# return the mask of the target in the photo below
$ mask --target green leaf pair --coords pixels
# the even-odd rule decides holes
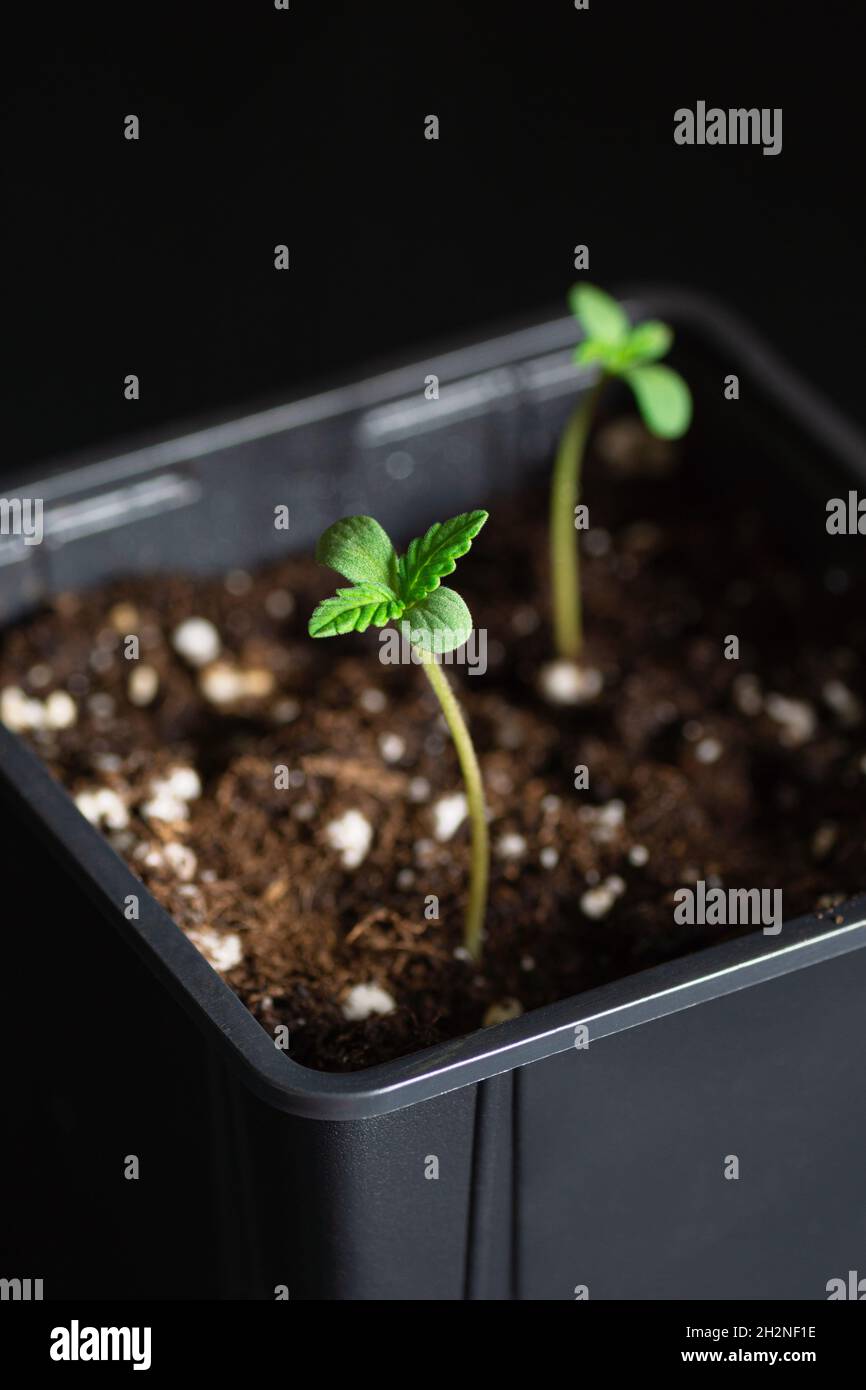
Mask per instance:
[[[689,389],[682,377],[670,367],[658,364],[658,360],[668,352],[673,342],[673,333],[669,326],[657,320],[648,320],[633,327],[620,304],[595,286],[579,282],[569,293],[569,306],[583,329],[586,336],[574,353],[574,360],[580,364],[598,363],[606,374],[620,377],[628,383],[635,396],[640,413],[647,427],[654,435],[668,439],[678,438],[687,430],[692,418],[692,401]]]
[[[380,627],[399,618],[407,620],[409,641],[421,649],[438,656],[462,646],[472,632],[472,619],[464,600],[454,591],[441,585],[441,578],[455,571],[457,559],[466,554],[489,514],[479,509],[431,526],[423,537],[412,540],[404,556],[399,556],[386,532],[375,519],[363,515],[344,518],[325,530],[317,545],[316,560],[352,581],[353,588],[337,589],[336,596],[319,603],[309,621],[308,632],[314,638],[366,631],[371,624]]]

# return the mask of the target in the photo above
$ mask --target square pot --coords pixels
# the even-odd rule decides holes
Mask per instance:
[[[431,1049],[353,1074],[324,1074],[298,1065],[282,1052],[21,741],[0,726],[0,789],[99,908],[103,924],[71,945],[48,936],[20,947],[64,975],[62,989],[90,1018],[107,1004],[89,988],[105,951],[129,978],[127,1003],[157,1034],[177,1001],[199,1028],[150,1052],[163,1113],[198,1107],[204,1141],[197,1237],[211,1274],[191,1264],[126,1289],[161,1296],[274,1298],[278,1288],[299,1299],[824,1298],[827,1280],[858,1266],[866,1235],[861,1176],[866,1168],[866,1074],[861,1062],[866,968],[866,899],[857,899],[832,917],[788,921],[777,937],[755,932]],[[45,541],[37,548],[0,538],[0,618],[9,623],[51,593],[157,569],[204,573],[267,563],[282,555],[286,539],[267,522],[276,496],[290,505],[292,548],[307,549],[336,514],[364,510],[398,533],[516,488],[532,468],[544,468],[581,383],[570,360],[575,324],[568,318],[537,324],[364,381],[94,461],[76,461],[20,488],[45,502]],[[795,491],[822,482],[827,497],[862,480],[866,451],[858,437],[735,318],[692,294],[660,289],[628,298],[634,315],[667,318],[678,330],[678,358],[731,439],[747,428],[767,452],[769,476]],[[91,1022],[94,1055],[118,1045],[110,1013]],[[71,1076],[52,1075],[52,1103],[68,1113],[81,1060]],[[121,1050],[110,1081],[118,1101],[132,1083]],[[724,404],[721,382],[728,371],[739,375],[742,400]],[[128,922],[120,908],[129,892],[140,896],[140,920]],[[439,376],[441,398],[433,410],[423,391],[429,373]],[[808,546],[828,544],[820,505]],[[731,1154],[740,1158],[740,1180],[725,1181],[722,1169]],[[113,1144],[131,1143],[128,1116],[124,1135],[102,1119]],[[161,1242],[176,1241],[162,1203]],[[161,1160],[171,1182],[170,1125]]]

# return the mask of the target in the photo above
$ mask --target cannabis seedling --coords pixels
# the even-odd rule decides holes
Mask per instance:
[[[431,526],[423,537],[412,540],[405,554],[399,557],[385,530],[370,516],[352,516],[336,522],[323,533],[316,548],[316,560],[351,581],[352,588],[343,588],[317,606],[307,628],[314,639],[335,636],[400,621],[402,633],[414,647],[437,698],[454,742],[465,784],[471,831],[471,881],[465,921],[465,946],[474,959],[479,958],[489,872],[489,850],[485,803],[479,766],[471,738],[456,697],[437,658],[465,644],[473,629],[472,617],[462,597],[439,582],[456,568],[456,559],[466,554],[489,515],[480,509]]]
[[[570,417],[560,441],[555,462],[551,492],[550,555],[555,644],[560,658],[577,663],[582,653],[582,615],[575,513],[579,499],[581,467],[586,444],[600,396],[610,378],[622,378],[631,388],[644,423],[653,435],[669,440],[683,436],[691,421],[692,403],[688,386],[677,372],[658,361],[671,349],[673,330],[661,321],[649,320],[632,327],[621,304],[596,287],[581,282],[569,291],[569,306],[586,335],[574,352],[574,361],[581,365],[598,364],[599,377]]]

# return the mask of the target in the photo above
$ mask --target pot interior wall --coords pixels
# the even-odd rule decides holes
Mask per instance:
[[[585,381],[571,364],[569,324],[554,324],[528,341],[548,350],[479,371],[485,354],[467,352],[443,360],[464,371],[452,379],[443,373],[438,402],[424,399],[425,365],[372,383],[185,436],[31,482],[21,492],[45,499],[47,536],[41,546],[29,547],[9,536],[0,543],[0,622],[7,622],[36,607],[44,596],[130,574],[178,570],[202,574],[266,563],[290,551],[310,550],[320,532],[336,515],[359,512],[376,515],[396,537],[405,537],[435,516],[494,502],[548,469],[559,430]],[[782,532],[808,556],[820,551],[835,562],[853,555],[856,538],[826,537],[823,502],[846,482],[838,464],[772,407],[740,367],[741,399],[724,400],[724,378],[740,365],[713,351],[702,334],[681,329],[673,360],[689,377],[698,401],[693,444],[706,460],[705,482],[725,509],[733,492],[752,495],[756,506],[770,506]],[[282,503],[290,509],[289,531],[274,529],[274,508]],[[605,413],[632,406],[611,391]],[[760,450],[762,468],[755,471],[754,449]],[[591,476],[586,479],[587,500],[591,501]],[[498,348],[500,359],[516,349]]]

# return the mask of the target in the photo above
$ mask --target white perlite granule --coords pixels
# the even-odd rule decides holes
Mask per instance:
[[[154,785],[164,785],[169,794],[187,802],[197,799],[201,796],[202,788],[200,779],[197,772],[193,768],[181,765],[171,769],[164,783],[158,783]]]
[[[29,697],[18,687],[6,687],[0,696],[0,721],[13,732],[20,732],[44,729],[57,730],[71,727],[77,722],[77,708],[71,696],[64,691],[54,691],[44,703],[38,699]]]
[[[222,647],[221,638],[216,628],[209,620],[193,616],[181,623],[175,630],[172,636],[172,644],[179,655],[192,665],[198,667],[204,666],[217,659]]]
[[[603,685],[601,672],[594,668],[581,666],[569,660],[557,660],[542,667],[539,677],[539,686],[542,696],[550,703],[560,705],[577,705],[596,698],[601,692]]]
[[[53,671],[46,663],[38,663],[31,668],[27,674],[28,682],[33,686],[44,688],[51,684],[53,677]]]
[[[62,729],[74,726],[77,720],[77,707],[69,694],[64,691],[54,691],[48,697],[44,706],[46,727],[53,729]]]
[[[111,830],[123,830],[129,825],[129,819],[126,807],[120,796],[108,787],[81,791],[75,797],[75,804],[79,810],[91,824]]]
[[[708,736],[697,743],[695,754],[698,761],[705,764],[715,763],[720,757],[723,751],[723,746],[719,740],[712,736]]]
[[[187,933],[188,937],[197,947],[216,971],[226,973],[239,964],[244,956],[240,936],[235,933],[220,933],[209,927],[200,927]]]
[[[858,697],[841,681],[834,678],[826,682],[822,689],[822,695],[825,702],[839,718],[842,723],[848,727],[853,727],[862,721],[863,713],[863,707]]]
[[[816,829],[812,838],[811,847],[813,856],[819,860],[827,857],[835,845],[838,838],[838,827],[831,823],[824,823]]]
[[[206,699],[216,705],[230,705],[246,699],[262,699],[274,692],[275,682],[273,673],[264,668],[240,668],[227,661],[220,661],[208,666],[199,676],[199,686]]]
[[[364,815],[356,809],[349,809],[344,815],[328,824],[324,830],[331,847],[339,852],[343,868],[355,869],[363,862],[371,846],[373,835],[372,827]]]
[[[805,701],[774,693],[766,696],[765,707],[770,717],[781,726],[780,741],[787,747],[800,747],[814,736],[817,721],[813,707]]]
[[[733,693],[735,702],[739,710],[748,717],[754,717],[761,713],[763,706],[763,698],[759,681],[753,674],[742,674],[737,676],[733,684]]]
[[[621,799],[613,799],[603,805],[582,807],[579,812],[580,818],[588,827],[590,838],[597,844],[611,844],[624,823],[625,815],[625,805]]]
[[[620,876],[610,876],[601,884],[586,891],[580,899],[580,906],[585,915],[593,919],[598,919],[604,916],[610,911],[617,899],[625,890],[625,884]]]
[[[464,793],[458,792],[443,797],[433,804],[432,810],[434,818],[434,834],[437,840],[444,842],[451,838],[467,816],[468,812],[468,803]]]
[[[188,803],[201,795],[201,782],[195,770],[191,768],[182,766],[172,769],[166,777],[155,779],[151,785],[151,799],[142,805],[141,812],[146,819],[157,819],[172,823],[186,820],[188,816]]]
[[[365,712],[373,714],[382,712],[385,709],[387,702],[385,695],[381,690],[374,688],[368,688],[361,692],[359,699],[359,703]]]
[[[526,852],[527,843],[524,837],[518,833],[508,832],[500,836],[496,843],[496,852],[499,857],[505,859],[515,859],[520,857]]]
[[[138,666],[131,672],[127,685],[127,691],[130,702],[136,706],[143,707],[151,703],[155,698],[159,688],[159,677],[157,672],[151,665],[143,664]]]
[[[344,1017],[351,1022],[362,1021],[374,1015],[385,1015],[396,1009],[396,1002],[388,992],[374,982],[353,986],[343,1001],[341,1006]]]
[[[188,847],[175,842],[169,842],[164,846],[163,853],[166,861],[181,880],[188,881],[194,878],[197,867],[197,859],[195,853]]]
[[[406,749],[405,741],[401,736],[394,733],[386,733],[379,736],[379,747],[383,760],[389,763],[396,763],[404,756]]]

